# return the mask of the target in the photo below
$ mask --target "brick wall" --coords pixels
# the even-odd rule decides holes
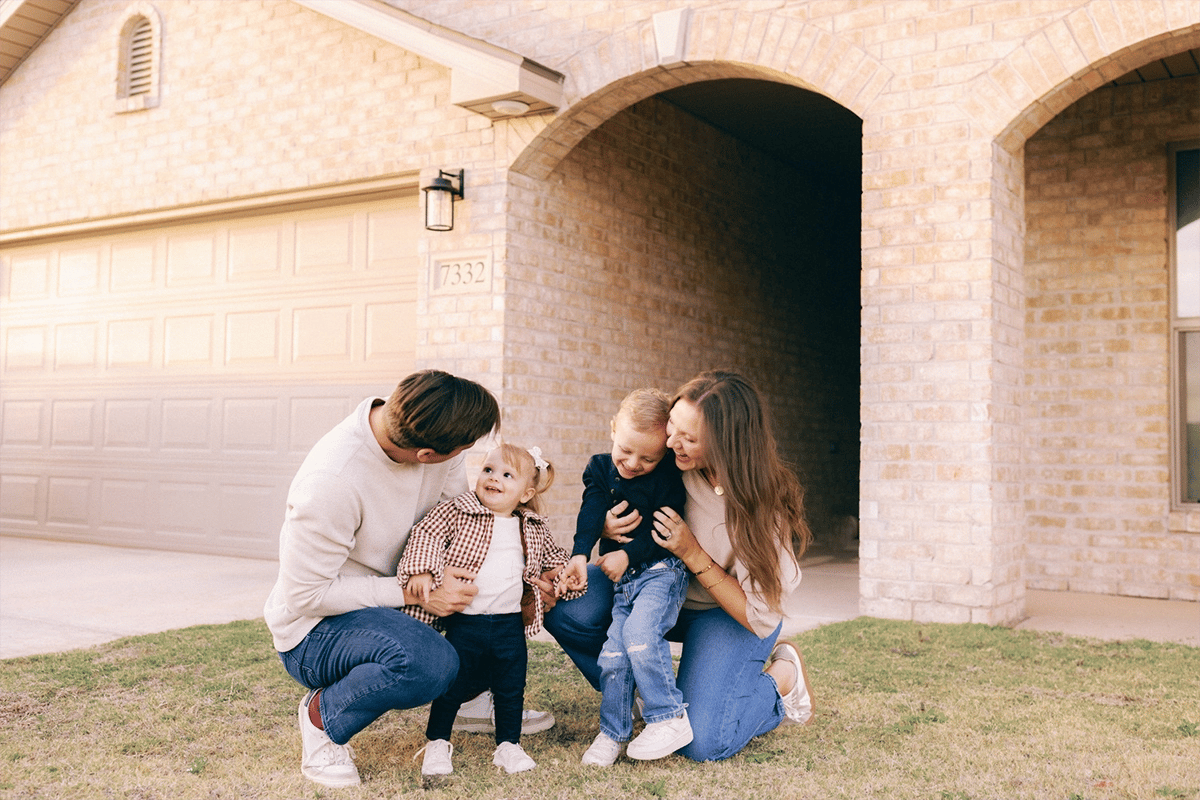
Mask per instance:
[[[1168,166],[1166,144],[1195,138],[1200,132],[1200,80],[1184,79],[1097,89],[1055,117],[1026,143],[1027,236],[1026,241],[1027,321],[1026,382],[1028,586],[1036,588],[1189,599],[1200,599],[1200,539],[1183,514],[1170,515],[1169,450],[1169,277],[1166,245]]]

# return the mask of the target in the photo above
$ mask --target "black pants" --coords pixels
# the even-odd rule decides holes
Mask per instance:
[[[504,742],[518,743],[520,736],[528,656],[521,613],[495,615],[456,614],[447,620],[446,638],[457,652],[460,664],[456,679],[445,694],[433,701],[426,730],[427,740],[449,739],[455,717],[462,704],[489,688],[493,693],[495,717],[495,739],[498,744]]]

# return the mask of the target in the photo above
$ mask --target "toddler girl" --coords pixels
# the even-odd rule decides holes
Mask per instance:
[[[464,612],[438,619],[420,606],[406,606],[403,610],[445,632],[461,661],[456,679],[447,692],[431,704],[422,769],[423,775],[446,775],[452,773],[450,735],[454,719],[462,703],[489,689],[494,695],[496,749],[492,762],[511,773],[533,769],[537,765],[519,746],[527,663],[526,638],[540,630],[543,610],[541,595],[532,582],[546,572],[560,571],[570,556],[554,542],[545,518],[539,514],[538,496],[554,482],[553,467],[541,457],[540,449],[526,450],[504,443],[488,453],[474,490],[440,503],[414,526],[398,567],[398,580],[409,589],[426,596],[441,583],[446,566],[462,567],[474,572],[478,592]],[[581,595],[581,587],[567,591],[558,586],[558,594],[566,599]]]

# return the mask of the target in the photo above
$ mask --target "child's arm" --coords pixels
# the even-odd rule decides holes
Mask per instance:
[[[428,603],[431,592],[434,586],[434,576],[428,572],[410,576],[407,581],[404,588],[408,589],[411,594],[420,596],[422,605]]]
[[[556,587],[556,593],[560,598],[565,592],[587,590],[587,557],[582,555],[574,555],[569,561],[559,577]]]
[[[597,564],[609,579],[615,583],[619,581],[629,566],[630,560],[628,554],[623,550],[617,550],[604,555],[597,560]]]

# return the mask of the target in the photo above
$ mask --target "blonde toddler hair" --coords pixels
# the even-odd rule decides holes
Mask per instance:
[[[540,469],[533,454],[528,450],[512,444],[504,443],[497,446],[502,461],[507,465],[518,471],[523,475],[531,476],[531,485],[535,490],[534,496],[527,502],[520,506],[536,513],[541,513],[541,506],[540,497],[554,482],[555,474],[553,465],[543,459],[543,465]]]

